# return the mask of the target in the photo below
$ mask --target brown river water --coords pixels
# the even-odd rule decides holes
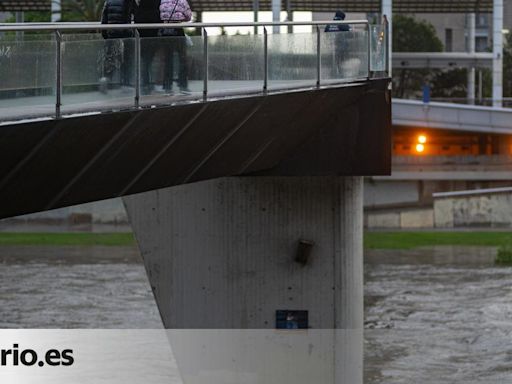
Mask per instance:
[[[365,255],[365,384],[384,383],[394,384],[405,383],[512,383],[512,268],[493,266],[495,249],[480,247],[441,247],[401,251],[367,251]],[[162,328],[161,322],[137,249],[126,247],[13,247],[2,246],[0,252],[0,328]]]

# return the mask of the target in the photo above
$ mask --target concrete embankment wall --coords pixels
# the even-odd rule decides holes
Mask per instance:
[[[425,228],[434,228],[434,217],[433,208],[407,209],[399,209],[365,212],[365,227],[371,229],[402,229]]]
[[[387,209],[369,210],[365,211],[365,226],[370,229],[403,229],[426,228],[461,228],[474,227],[507,228],[512,227],[512,191],[502,190],[481,190],[473,192],[469,191],[460,193],[434,195],[434,201],[432,206],[418,207],[396,207]]]
[[[512,227],[512,192],[496,192],[498,193],[468,195],[448,197],[440,197],[435,199],[433,209],[436,227],[469,227],[473,226],[484,227]]]
[[[116,198],[62,208],[31,214],[24,215],[2,220],[0,222],[4,223],[39,223],[58,224],[62,223],[77,224],[110,224],[114,225],[125,224],[129,224],[125,208],[120,198]]]

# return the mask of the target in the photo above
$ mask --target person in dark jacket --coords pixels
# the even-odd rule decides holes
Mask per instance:
[[[146,94],[150,93],[154,85],[151,74],[152,72],[152,63],[158,47],[158,42],[154,38],[158,36],[158,29],[142,29],[139,31],[141,39],[141,57],[142,61],[141,72],[141,80],[144,91]],[[160,0],[140,0],[134,14],[134,19],[135,23],[161,23],[159,5],[160,7]]]
[[[350,29],[349,25],[347,24],[337,24],[335,25],[327,25],[325,29],[325,32],[340,32],[349,31]],[[337,12],[336,10],[333,20],[340,21],[345,20],[346,15],[343,11],[339,10]]]
[[[101,23],[104,24],[130,24],[131,22],[134,6],[132,0],[106,0],[103,9]],[[126,38],[133,37],[133,32],[130,30],[103,30],[102,34],[105,39],[120,38]]]
[[[108,82],[112,80],[113,74],[115,70],[120,70],[120,81],[122,85],[127,86],[130,84],[131,77],[133,56],[134,52],[133,42],[129,41],[122,41],[121,39],[133,37],[133,32],[130,30],[102,30],[102,34],[103,38],[107,39],[103,55],[103,76],[100,80],[100,91],[106,92]],[[132,17],[134,4],[132,0],[106,0],[103,8],[101,20],[101,24],[130,24]]]
[[[347,46],[347,40],[348,38],[344,32],[349,32],[351,27],[347,24],[330,24],[325,27],[325,33],[335,32],[336,34],[334,38],[334,61],[332,78],[343,76],[341,69],[342,63],[343,62]],[[346,14],[340,10],[335,12],[334,20],[340,21],[345,20]]]

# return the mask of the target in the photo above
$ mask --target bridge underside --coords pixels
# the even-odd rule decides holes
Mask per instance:
[[[386,79],[329,88],[171,106],[43,121],[26,122],[0,126],[0,218],[8,217],[136,193],[176,185],[226,176],[251,174],[280,176],[297,175],[385,175],[390,173],[391,103]]]

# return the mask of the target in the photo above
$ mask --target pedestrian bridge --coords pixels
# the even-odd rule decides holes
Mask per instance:
[[[504,108],[480,106],[438,102],[423,103],[422,101],[398,99],[393,99],[393,125],[415,128],[445,129],[472,132],[476,132],[500,134],[512,134],[512,108]]]
[[[180,90],[175,84],[172,90],[162,88],[169,71],[165,56],[176,37],[141,38],[136,31],[165,26],[152,24],[126,25],[72,24],[13,24],[0,26],[0,129],[0,218],[141,192],[191,182],[232,175],[382,175],[390,173],[391,123],[391,106],[387,74],[386,27],[370,25],[367,21],[350,21],[351,32],[324,33],[326,22],[214,24],[180,24],[185,28],[195,28],[201,32],[186,43],[187,89]],[[240,26],[258,27],[257,35],[214,35],[216,28]],[[98,29],[133,29],[134,38],[103,40]],[[293,27],[293,33],[273,34],[270,27]]]

